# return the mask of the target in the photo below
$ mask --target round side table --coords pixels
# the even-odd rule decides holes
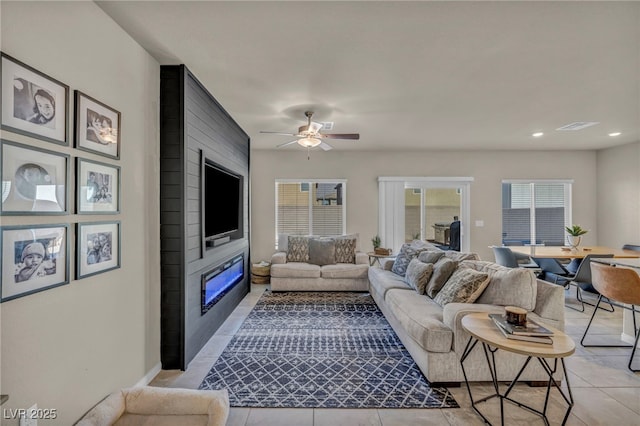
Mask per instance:
[[[555,387],[568,405],[562,424],[564,425],[574,404],[573,398],[565,365],[564,358],[574,353],[575,349],[575,344],[571,338],[561,331],[545,325],[548,328],[554,332],[552,339],[554,344],[547,344],[508,339],[502,333],[487,313],[471,313],[462,318],[462,327],[471,335],[460,361],[467,388],[473,408],[487,424],[492,424],[478,409],[477,404],[481,403],[493,398],[500,398],[501,425],[504,425],[504,401],[506,400],[541,416],[546,425],[550,425],[547,415],[548,400],[551,388]],[[549,377],[544,407],[541,411],[528,405],[510,398],[509,395],[522,373],[532,358],[536,358],[540,363]],[[464,367],[464,362],[480,341],[484,350],[494,386],[495,393],[484,398],[474,401]],[[522,367],[504,393],[500,393],[496,370],[495,353],[498,349],[522,355],[527,357]],[[559,383],[553,377],[558,367],[558,360],[560,362],[566,382],[568,395],[564,393]],[[549,359],[553,359],[553,369],[549,363]]]

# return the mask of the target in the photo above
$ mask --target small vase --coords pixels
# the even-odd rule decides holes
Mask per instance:
[[[579,245],[581,241],[581,236],[576,236],[568,235],[567,238],[567,240],[571,248],[571,249],[576,250]]]

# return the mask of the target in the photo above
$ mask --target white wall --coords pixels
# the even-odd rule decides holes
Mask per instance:
[[[501,179],[553,178],[574,179],[573,192],[573,221],[592,231],[584,237],[584,244],[595,244],[597,235],[596,206],[596,153],[592,151],[576,151],[530,152],[526,151],[474,152],[432,151],[395,153],[378,151],[374,152],[314,151],[308,161],[304,150],[282,150],[277,151],[256,150],[252,152],[251,163],[252,204],[251,243],[252,261],[268,260],[274,251],[275,219],[275,190],[274,179],[279,178],[336,178],[347,179],[347,233],[360,233],[362,250],[369,252],[372,248],[370,240],[378,231],[378,176],[467,176],[475,178],[471,188],[471,225],[468,229],[472,251],[478,252],[482,259],[493,260],[493,255],[488,246],[501,243]],[[474,226],[476,220],[483,220],[485,226],[481,228]]]
[[[640,142],[598,151],[597,156],[597,173],[598,177],[597,196],[598,240],[600,244],[611,247],[620,247],[625,244],[631,244],[640,245]]]
[[[1,304],[1,392],[11,398],[1,409],[27,408],[36,402],[39,408],[57,409],[59,418],[54,422],[39,421],[38,424],[72,424],[88,409],[113,390],[135,384],[159,364],[160,342],[159,177],[158,113],[159,93],[159,64],[92,2],[1,2],[1,46],[3,52],[70,86],[70,115],[73,115],[73,90],[78,89],[122,112],[122,136],[121,157],[119,161],[74,149],[72,136],[70,146],[66,147],[3,131],[2,138],[71,155],[73,162],[77,156],[121,166],[121,214],[115,216],[89,215],[2,217],[2,225],[56,223],[70,223],[71,283]],[[122,233],[122,268],[80,280],[75,280],[75,222],[121,219]],[[75,174],[71,171],[71,212],[74,212]],[[17,424],[17,421],[3,419],[2,424]],[[69,117],[69,130],[73,129],[74,119]]]

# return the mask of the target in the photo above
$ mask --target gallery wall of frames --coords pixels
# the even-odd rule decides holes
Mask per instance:
[[[51,143],[51,149],[45,149],[26,143],[19,143],[3,137],[0,143],[0,162],[2,169],[2,201],[0,207],[0,216],[48,217],[40,224],[0,226],[0,248],[2,261],[0,265],[0,303],[70,283],[70,268],[74,268],[76,280],[120,268],[121,256],[120,188],[121,112],[76,89],[71,101],[69,86],[1,51],[1,126],[3,130],[24,136],[21,140],[35,139]],[[73,100],[73,148],[69,154],[56,151],[57,146],[70,146],[69,124],[70,120],[70,104]],[[109,220],[92,221],[90,215],[109,215]],[[70,259],[70,246],[75,243],[75,259]],[[50,224],[49,216],[61,217],[58,223]],[[75,241],[70,241],[70,230],[75,231]]]

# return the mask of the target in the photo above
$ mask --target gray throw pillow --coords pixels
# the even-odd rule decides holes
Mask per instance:
[[[429,251],[424,251],[419,254],[418,257],[419,260],[425,263],[430,263],[435,264],[443,255],[444,257],[444,252],[442,251],[435,251],[427,250]]]
[[[301,236],[289,236],[288,241],[287,262],[309,262],[309,238]]]
[[[419,253],[425,250],[427,248],[417,248],[408,243],[402,244],[402,246],[393,264],[391,271],[396,274],[404,277],[406,273],[407,266],[413,258],[417,257]]]
[[[427,296],[434,298],[442,288],[458,266],[458,263],[445,257],[443,257],[435,263],[433,272],[426,289]]]
[[[321,239],[311,238],[309,241],[309,263],[322,266],[336,263],[335,258],[335,241],[332,239]]]
[[[410,261],[406,271],[405,282],[408,284],[421,295],[425,294],[426,287],[433,271],[433,263],[426,263],[422,262],[416,258],[415,258]]]
[[[461,267],[456,270],[433,300],[440,305],[443,306],[449,303],[473,303],[482,293],[488,285],[490,280],[489,275],[470,268]]]
[[[355,264],[355,256],[357,240],[354,238],[335,238],[335,263],[348,263]]]

